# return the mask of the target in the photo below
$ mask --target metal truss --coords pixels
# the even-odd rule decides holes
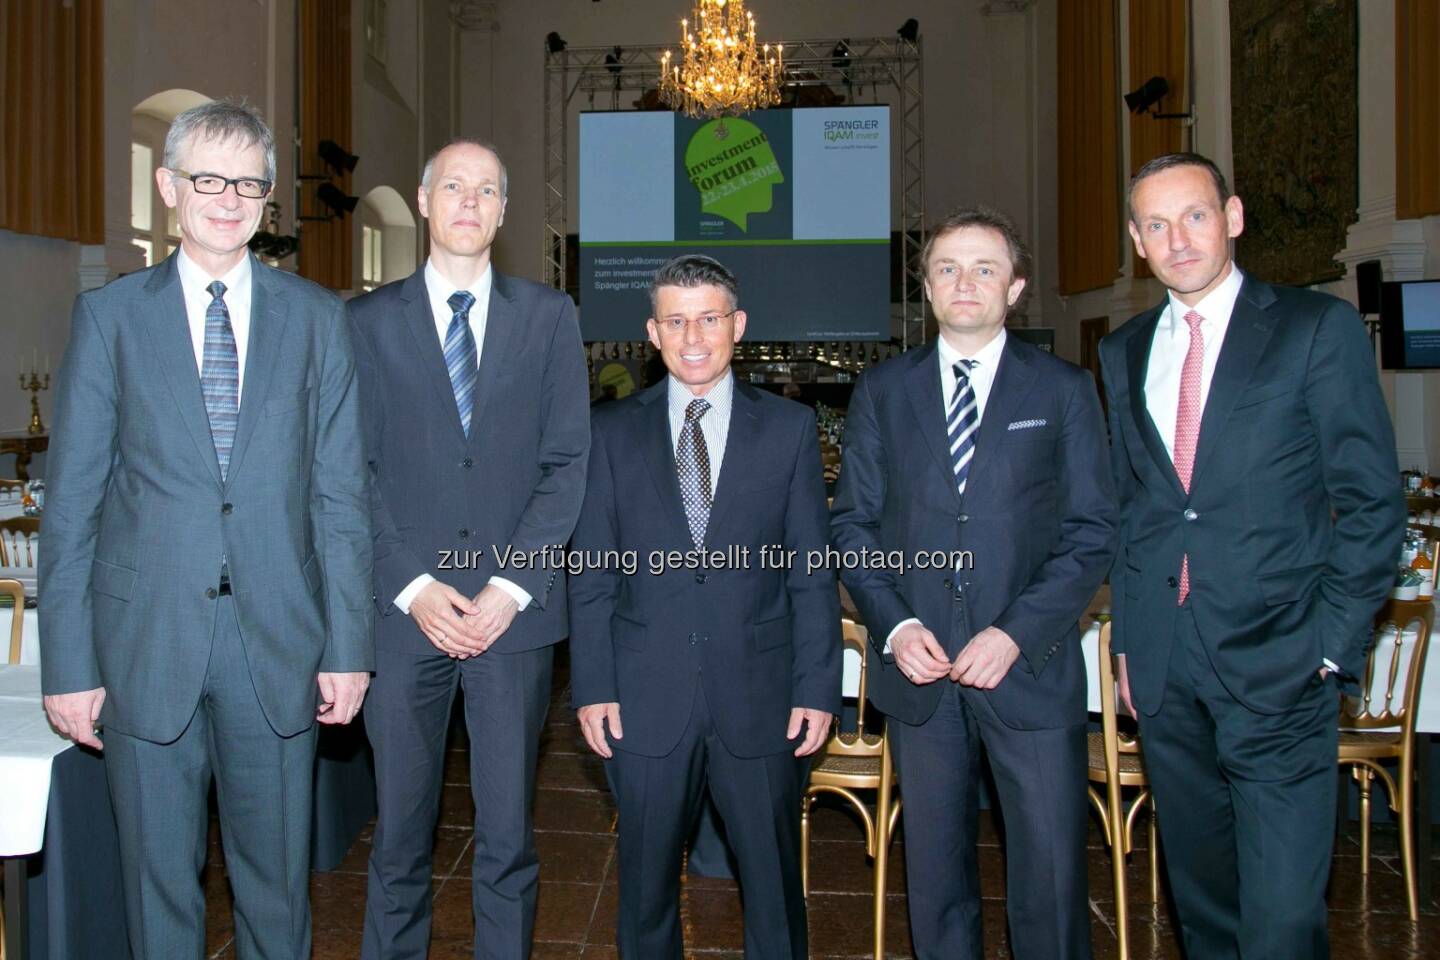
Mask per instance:
[[[822,105],[824,100],[807,98],[806,89],[824,87],[844,94],[844,104],[891,102],[894,132],[898,135],[900,244],[904,267],[898,317],[892,317],[893,338],[904,349],[924,342],[927,315],[920,255],[924,240],[924,157],[923,60],[920,42],[895,37],[842,39],[834,38],[784,42],[783,96],[802,105]],[[575,47],[553,50],[547,44],[544,71],[543,157],[545,188],[542,278],[559,289],[567,288],[566,237],[568,229],[569,116],[581,96],[587,109],[625,109],[653,99],[659,81],[661,56],[669,47],[662,45]]]

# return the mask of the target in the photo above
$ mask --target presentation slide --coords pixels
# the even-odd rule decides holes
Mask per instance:
[[[740,305],[748,315],[747,341],[776,341],[889,339],[890,319],[890,115],[886,105],[758,111],[744,117],[697,120],[668,112],[590,112],[580,114],[579,170],[580,320],[585,340],[620,341],[643,339],[649,314],[648,287],[656,267],[682,252],[708,254],[726,265],[740,281]]]
[[[1427,282],[1412,282],[1401,285],[1401,294],[1403,306],[1403,326],[1405,366],[1410,367],[1440,367],[1440,281]]]

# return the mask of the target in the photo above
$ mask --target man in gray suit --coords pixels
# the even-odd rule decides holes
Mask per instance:
[[[371,671],[369,491],[363,461],[352,349],[339,300],[315,285],[261,264],[246,251],[274,181],[274,138],[258,114],[241,104],[213,101],[177,116],[167,138],[157,186],[181,225],[182,248],[162,263],[78,297],[59,381],[40,574],[45,708],[59,731],[104,753],[118,829],[131,951],[138,958],[199,957],[205,946],[205,904],[198,876],[206,858],[207,798],[212,776],[216,781],[239,957],[302,958],[310,954],[308,875],[315,723],[348,723],[361,705]]]
[[[376,676],[365,722],[375,757],[379,811],[370,862],[362,956],[368,960],[426,957],[431,917],[431,864],[449,718],[457,688],[463,688],[475,822],[472,891],[476,958],[524,958],[530,953],[539,869],[531,828],[535,765],[549,699],[553,646],[568,634],[564,573],[546,565],[547,551],[568,541],[583,499],[589,442],[587,374],[574,306],[564,292],[498,273],[491,263],[491,246],[504,215],[507,181],[503,164],[493,148],[471,141],[455,141],[426,163],[417,201],[431,240],[428,262],[409,277],[351,301],[369,464],[375,487]]]

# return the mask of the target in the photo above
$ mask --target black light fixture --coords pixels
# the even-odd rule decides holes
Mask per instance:
[[[1151,76],[1142,86],[1131,92],[1124,95],[1124,99],[1130,111],[1136,114],[1149,111],[1151,116],[1157,119],[1191,119],[1191,113],[1158,113],[1158,103],[1170,93],[1169,83],[1163,76]]]
[[[918,19],[912,17],[907,19],[897,31],[898,36],[903,40],[913,44],[918,40],[919,32],[919,26]]]
[[[547,51],[552,54],[556,54],[566,49],[567,43],[556,31],[552,31],[547,34],[545,39]]]
[[[268,213],[266,229],[257,231],[248,242],[247,247],[258,256],[279,260],[294,254],[298,249],[299,237],[279,234],[280,204],[272,199],[266,204]]]
[[[360,198],[348,195],[331,183],[327,182],[322,184],[317,188],[316,197],[322,203],[331,211],[331,215],[343,218],[346,213],[352,213],[358,204]]]
[[[358,163],[358,156],[351,154],[337,143],[329,139],[318,142],[318,153],[324,163],[341,175],[349,171],[353,171]]]
[[[604,58],[605,67],[617,80],[623,68],[622,58],[623,54],[623,48],[617,45],[613,48],[613,52],[606,54]]]
[[[832,49],[831,53],[832,59],[832,67],[838,70],[845,70],[850,61],[851,53],[849,46],[848,47],[848,38],[839,40]]]

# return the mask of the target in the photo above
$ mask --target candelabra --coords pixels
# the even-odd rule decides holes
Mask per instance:
[[[26,373],[22,371],[19,376],[20,390],[31,392],[31,416],[27,431],[31,435],[36,435],[44,433],[46,429],[41,418],[38,397],[39,391],[50,389],[50,374],[47,370],[43,375],[43,381],[37,370],[32,368],[27,377]]]

